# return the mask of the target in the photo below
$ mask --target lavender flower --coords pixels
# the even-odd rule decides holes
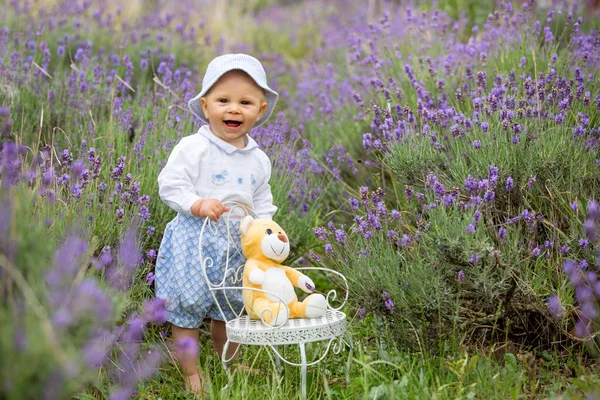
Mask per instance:
[[[558,296],[554,295],[550,297],[549,297],[546,302],[547,304],[549,309],[556,318],[562,318],[564,315],[564,309],[562,305]]]
[[[313,230],[316,237],[320,240],[324,241],[326,240],[328,235],[326,229],[322,227],[318,227]]]
[[[506,180],[506,191],[512,191],[512,190],[514,186],[513,178],[509,176]]]
[[[587,207],[587,214],[589,219],[593,220],[597,220],[599,216],[599,207],[598,202],[594,201],[596,200],[592,200],[588,202]]]
[[[146,281],[149,286],[154,282],[155,276],[153,272],[149,272],[146,277]]]
[[[498,236],[501,243],[503,243],[505,239],[507,234],[507,230],[503,227],[500,227],[498,231]]]
[[[359,319],[363,319],[366,315],[366,311],[364,307],[363,307],[359,309],[358,315]]]

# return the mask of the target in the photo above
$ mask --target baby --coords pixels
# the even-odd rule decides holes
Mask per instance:
[[[173,149],[167,163],[158,176],[160,198],[171,208],[177,212],[177,216],[167,224],[159,250],[155,274],[156,296],[167,300],[168,319],[172,327],[172,337],[175,344],[188,343],[175,349],[175,355],[184,375],[187,389],[201,394],[205,389],[205,379],[199,367],[197,352],[184,351],[183,347],[198,349],[199,328],[205,318],[211,319],[211,335],[215,349],[221,357],[226,337],[224,320],[234,319],[235,315],[224,299],[216,302],[205,279],[199,256],[199,236],[205,219],[210,219],[208,229],[204,230],[202,241],[202,256],[212,258],[213,265],[207,268],[208,279],[216,284],[223,280],[228,252],[228,271],[236,270],[246,262],[240,250],[239,221],[245,214],[243,209],[226,205],[234,202],[254,211],[258,217],[271,219],[277,209],[274,205],[270,186],[271,164],[266,154],[258,148],[257,144],[248,134],[252,128],[263,124],[270,118],[279,95],[268,86],[265,72],[258,59],[244,54],[227,54],[216,58],[209,63],[202,84],[201,92],[188,103],[192,112],[208,125],[202,126],[197,133],[183,138]],[[241,290],[235,290],[235,296],[227,296],[234,309],[243,309]],[[229,345],[227,357],[236,353],[237,345]]]

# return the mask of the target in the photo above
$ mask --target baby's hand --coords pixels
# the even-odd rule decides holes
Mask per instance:
[[[220,201],[216,199],[206,199],[202,200],[198,200],[193,204],[191,209],[192,215],[197,216],[195,217],[209,218],[215,222],[220,218],[222,214],[230,210],[230,208],[226,206]]]

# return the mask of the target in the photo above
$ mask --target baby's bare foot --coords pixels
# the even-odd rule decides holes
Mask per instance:
[[[207,398],[208,394],[205,389],[205,377],[200,374],[196,373],[185,378],[185,385],[187,390],[193,393],[201,398]]]

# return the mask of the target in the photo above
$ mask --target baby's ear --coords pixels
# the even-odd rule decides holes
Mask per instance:
[[[254,219],[252,216],[248,215],[241,220],[240,227],[240,232],[241,234],[245,234],[250,224]]]

